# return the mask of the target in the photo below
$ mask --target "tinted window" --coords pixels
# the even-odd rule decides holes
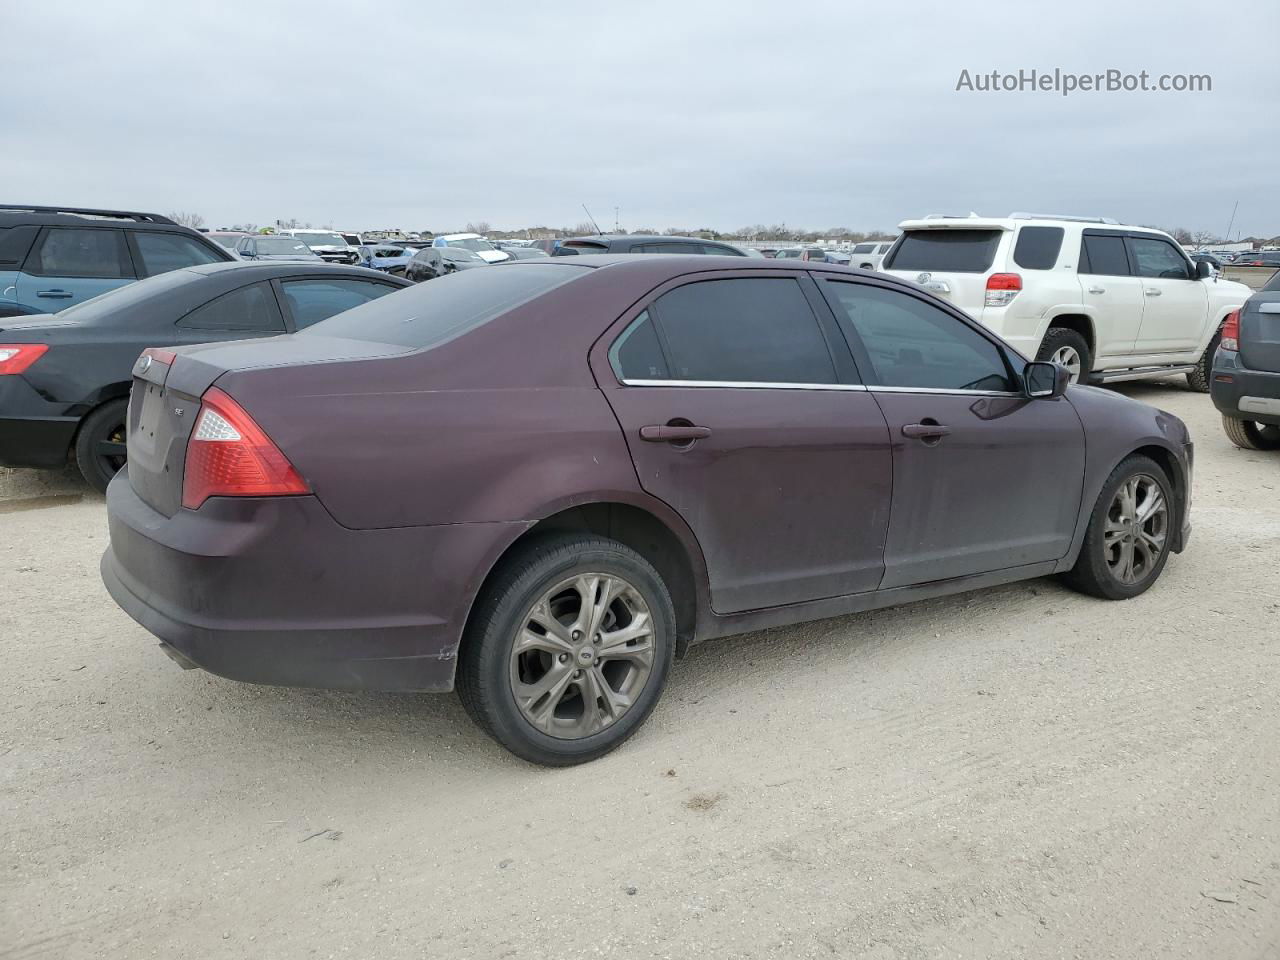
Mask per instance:
[[[838,383],[828,348],[817,321],[797,281],[780,278],[742,278],[691,283],[663,295],[655,305],[674,380],[798,383]]]
[[[712,244],[701,244],[701,253],[708,255],[739,256],[746,256],[743,252],[737,249],[722,245]]]
[[[1135,272],[1138,276],[1152,278],[1187,279],[1191,276],[1186,259],[1170,242],[1157,238],[1145,238],[1131,237],[1129,241],[1134,260]]]
[[[402,290],[403,296],[379,299],[316,324],[301,333],[365,340],[419,348],[439,346],[563,284],[587,275],[590,269],[563,264],[521,265],[517,263],[491,269],[461,270],[432,281]]]
[[[916,230],[905,233],[896,250],[890,253],[885,269],[972,273],[984,273],[991,267],[1002,232],[997,230],[953,229]]]
[[[1079,271],[1083,273],[1097,275],[1128,276],[1130,272],[1123,237],[1116,235],[1093,235],[1087,234],[1083,237]]]
[[[604,253],[608,251],[607,245],[594,243],[582,242],[564,242],[555,250],[558,255],[596,254]]]
[[[854,245],[850,253],[856,254],[861,253],[870,253],[875,252],[876,244],[872,243],[862,243]]]
[[[276,299],[268,283],[260,282],[227,293],[192,311],[178,321],[176,325],[186,329],[283,333],[285,328]]]
[[[134,275],[127,256],[121,231],[105,229],[52,228],[47,230],[38,248],[31,272],[46,276],[94,278],[121,278]]]
[[[663,242],[659,243],[639,244],[631,246],[628,252],[632,253],[655,254],[702,254],[702,245],[675,243]]]
[[[1050,269],[1056,264],[1064,236],[1064,229],[1060,227],[1024,226],[1019,232],[1013,256],[1015,263],[1026,269]]]
[[[913,296],[881,288],[826,280],[825,287],[833,297],[844,322],[850,324],[867,351],[873,369],[862,373],[867,384],[895,387],[1008,391],[1015,390],[998,347],[951,315]]]
[[[633,321],[613,345],[610,351],[610,362],[617,376],[622,380],[667,379],[670,374],[653,324],[647,310]]]
[[[281,285],[297,328],[301,329],[399,289],[390,285],[373,281],[336,279],[296,280],[283,281]]]
[[[1276,272],[1267,282],[1262,289],[1269,292],[1276,291],[1280,291],[1280,272]]]
[[[144,273],[149,276],[199,264],[222,262],[223,258],[199,242],[189,237],[172,233],[153,233],[140,231],[133,234]]]
[[[0,264],[20,264],[25,260],[39,227],[28,225],[21,225],[16,227],[6,228],[0,228]]]

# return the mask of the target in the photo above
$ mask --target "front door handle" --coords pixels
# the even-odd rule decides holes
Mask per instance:
[[[44,298],[71,298],[74,293],[60,289],[38,290],[36,296]]]
[[[1104,287],[1096,286],[1092,286],[1087,289],[1090,294],[1102,294],[1106,292]]]
[[[920,439],[926,442],[936,442],[944,436],[951,434],[950,428],[932,421],[904,425],[901,429],[902,434],[909,438]]]
[[[708,438],[711,434],[710,428],[704,426],[690,425],[649,425],[641,427],[640,436],[642,440],[650,442],[669,442],[681,443]]]
[[[1160,296],[1163,292],[1157,288],[1146,288],[1145,293],[1149,296]]]

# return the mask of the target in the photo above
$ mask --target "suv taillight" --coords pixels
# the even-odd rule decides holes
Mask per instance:
[[[1013,273],[996,273],[988,277],[986,285],[985,305],[990,307],[1005,306],[1012,302],[1022,288],[1022,283],[1020,275]]]
[[[197,510],[210,496],[256,497],[297,495],[311,493],[310,487],[275,444],[238,403],[222,390],[212,386],[203,396],[195,427],[188,441],[181,504],[188,509]]]
[[[1222,326],[1220,345],[1224,350],[1239,351],[1238,339],[1239,335],[1239,309],[1228,314]]]
[[[48,344],[0,344],[0,375],[13,374],[20,374],[24,372],[49,349]]]

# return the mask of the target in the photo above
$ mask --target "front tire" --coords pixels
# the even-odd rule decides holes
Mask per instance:
[[[121,399],[103,404],[91,412],[82,422],[77,435],[75,449],[77,466],[85,480],[96,490],[101,493],[105,491],[110,481],[126,462],[126,434],[127,400]]]
[[[616,541],[589,535],[563,535],[535,541],[505,561],[485,589],[467,627],[459,655],[457,691],[465,709],[478,726],[514,754],[530,762],[551,766],[566,766],[593,760],[618,747],[644,722],[659,700],[675,656],[675,615],[668,588],[652,565],[635,551]]]
[[[1037,360],[1055,362],[1067,368],[1070,374],[1070,383],[1082,382],[1087,383],[1092,370],[1092,355],[1087,341],[1083,335],[1072,329],[1064,327],[1051,327],[1043,339],[1037,354]]]
[[[1214,355],[1221,340],[1221,329],[1211,339],[1205,351],[1197,364],[1195,369],[1185,375],[1189,388],[1195,392],[1208,393],[1210,389],[1211,372]]]
[[[1146,591],[1159,577],[1167,560],[1175,531],[1176,511],[1170,481],[1162,468],[1150,458],[1135,453],[1117,466],[1103,486],[1095,505],[1076,564],[1063,578],[1068,584],[1081,592],[1104,599],[1117,600],[1130,599]]]
[[[1280,450],[1280,426],[1259,424],[1253,421],[1242,420],[1223,415],[1222,419],[1224,431],[1231,442],[1242,449],[1255,450]]]

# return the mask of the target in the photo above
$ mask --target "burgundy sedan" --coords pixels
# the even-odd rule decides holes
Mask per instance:
[[[128,466],[108,488],[111,543],[101,567],[110,595],[180,663],[242,681],[349,689],[445,691],[456,687],[471,717],[512,752],[535,762],[564,765],[598,757],[632,734],[657,704],[674,658],[698,640],[859,611],[1055,573],[1097,597],[1128,599],[1148,589],[1189,536],[1192,443],[1178,418],[1104,389],[1069,385],[1062,367],[1029,361],[964,314],[909,283],[823,263],[732,258],[581,256],[458,273],[363,305],[288,337],[150,351],[138,360],[128,416]]]

